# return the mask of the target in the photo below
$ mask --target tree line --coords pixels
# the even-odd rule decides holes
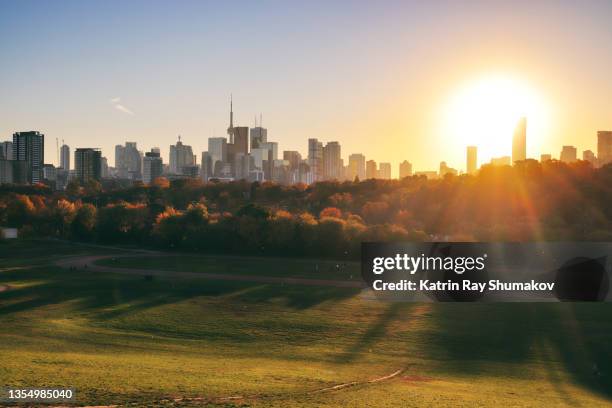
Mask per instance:
[[[241,181],[226,183],[203,183],[195,179],[168,180],[161,178],[148,186],[137,184],[127,186],[110,180],[101,185],[94,181],[81,185],[73,181],[64,192],[55,192],[43,185],[27,186],[0,185],[0,225],[19,228],[22,236],[53,237],[92,242],[133,244],[202,252],[224,252],[252,254],[339,256],[357,257],[361,241],[425,241],[430,240],[487,241],[582,240],[603,241],[612,239],[612,165],[595,170],[586,161],[569,164],[553,161],[543,163],[527,160],[514,166],[483,166],[477,175],[447,176],[437,181],[415,176],[397,180],[371,180],[347,182],[320,182],[309,186],[300,184],[289,186]]]

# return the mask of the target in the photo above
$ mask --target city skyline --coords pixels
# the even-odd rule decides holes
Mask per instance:
[[[473,3],[468,5],[438,4],[419,5],[351,3],[350,13],[344,3],[299,5],[238,3],[216,7],[195,1],[176,4],[133,2],[84,3],[67,1],[45,4],[26,1],[2,3],[0,17],[0,50],[10,63],[0,67],[0,132],[6,140],[14,131],[39,130],[47,134],[46,157],[56,157],[54,139],[64,140],[68,145],[99,146],[112,163],[114,146],[131,140],[144,147],[160,146],[165,157],[168,141],[180,134],[197,154],[207,149],[207,138],[226,135],[228,93],[234,92],[234,124],[252,127],[253,118],[263,113],[263,126],[270,129],[270,137],[280,142],[279,150],[297,150],[305,155],[307,138],[338,141],[343,147],[343,158],[362,151],[369,158],[393,163],[393,177],[397,177],[397,164],[408,158],[416,169],[436,169],[441,159],[453,168],[464,168],[464,146],[478,144],[448,130],[447,105],[468,84],[493,75],[523,84],[529,95],[537,94],[549,117],[547,126],[536,126],[539,120],[526,115],[532,125],[526,152],[529,158],[556,151],[559,145],[577,145],[582,150],[596,150],[595,131],[610,128],[612,55],[606,17],[612,13],[612,4],[591,2],[578,9],[560,2],[523,5]],[[509,150],[513,128],[502,128],[489,137],[496,142],[479,148],[479,158],[483,163]],[[38,29],[25,31],[18,28],[26,21]],[[549,48],[551,41],[565,46]],[[585,62],[589,64],[587,76],[583,75]]]

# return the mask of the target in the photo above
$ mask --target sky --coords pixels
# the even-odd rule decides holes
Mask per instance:
[[[229,97],[233,93],[235,125],[254,126],[254,118],[261,113],[270,140],[279,142],[279,150],[297,150],[307,155],[307,138],[340,142],[345,163],[350,153],[364,153],[367,159],[392,163],[394,177],[400,161],[409,160],[416,170],[436,170],[441,160],[458,169],[465,169],[465,146],[475,143],[489,146],[480,151],[480,162],[488,161],[490,156],[510,154],[512,130],[500,127],[473,141],[469,134],[470,122],[459,132],[453,122],[457,116],[478,118],[482,106],[504,106],[491,98],[473,104],[468,97],[459,111],[447,112],[457,96],[485,77],[503,77],[529,90],[546,113],[545,126],[536,126],[545,119],[528,117],[528,156],[536,158],[543,152],[558,157],[562,144],[596,151],[596,130],[612,129],[612,2],[517,1],[513,2],[479,1],[395,1],[226,2],[186,1],[56,1],[0,0],[0,140],[10,140],[15,131],[38,130],[46,134],[45,162],[57,163],[55,139],[75,147],[99,147],[114,166],[114,145],[134,140],[142,151],[159,146],[165,161],[179,134],[198,156],[207,148],[207,138],[224,136],[229,122]]]

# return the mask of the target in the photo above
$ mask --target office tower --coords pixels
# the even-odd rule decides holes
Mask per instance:
[[[540,162],[543,163],[547,161],[553,160],[551,154],[541,154],[540,158]]]
[[[229,147],[228,145],[228,156],[232,157],[238,154],[248,154],[249,150],[248,143],[248,138],[249,128],[240,126],[241,127],[233,127],[232,136],[233,134],[233,141]]]
[[[234,176],[236,180],[249,180],[251,170],[254,170],[254,158],[250,154],[238,153],[234,159]]]
[[[515,129],[514,134],[512,148],[512,165],[518,161],[522,161],[526,159],[526,118],[522,117],[519,121]]]
[[[289,163],[289,167],[293,170],[297,169],[302,160],[301,154],[297,151],[283,151],[283,160],[288,161]]]
[[[260,148],[262,148],[271,151],[271,160],[278,160],[278,143],[276,142],[265,142],[260,144]]]
[[[201,161],[201,176],[203,181],[206,182],[214,176],[213,171],[214,166],[213,163],[213,157],[209,152],[205,151],[206,152],[202,152]]]
[[[589,162],[593,167],[597,167],[597,162],[598,164],[597,158],[592,150],[586,150],[584,152],[583,150],[582,160]]]
[[[400,162],[399,169],[400,179],[404,179],[403,178],[412,176],[413,171],[412,170],[412,164],[405,160],[401,163]]]
[[[511,165],[511,157],[509,156],[500,156],[502,157],[492,158],[490,162],[492,166],[507,166]]]
[[[378,176],[382,179],[391,179],[391,163],[381,162],[379,166]]]
[[[108,161],[106,157],[101,157],[101,177],[102,179],[109,178],[109,170]]]
[[[348,169],[349,173],[348,176],[349,180],[353,181],[356,177],[360,180],[365,180],[365,156],[362,154],[352,154],[349,156]]]
[[[228,148],[227,139],[224,137],[217,137],[213,138],[208,138],[208,153],[211,159],[211,163],[212,173],[210,177],[215,174],[215,170],[218,162],[222,163],[227,162],[228,158]]]
[[[0,159],[9,160],[14,160],[13,157],[13,143],[10,141],[5,141],[0,143]]]
[[[194,156],[192,151],[192,147],[188,145],[184,145],[181,141],[180,135],[176,144],[170,146],[170,153],[169,158],[170,172],[174,174],[183,174],[183,169],[190,166],[194,166],[195,164]]]
[[[100,149],[94,148],[77,148],[75,152],[75,170],[77,179],[81,182],[86,182],[89,180],[101,180],[101,153]]]
[[[328,142],[322,150],[323,174],[323,178],[327,180],[339,180],[343,178],[342,176],[343,170],[341,155],[341,147],[339,143],[335,141],[331,141],[333,142]]]
[[[13,134],[13,160],[25,161],[27,166],[26,177],[27,182],[33,184],[43,181],[44,148],[44,135],[36,131],[29,131],[25,132],[18,132]]]
[[[145,157],[143,159],[143,181],[145,184],[149,184],[162,175],[163,169],[163,161],[161,157],[159,152],[152,151],[145,153]]]
[[[250,149],[259,148],[261,143],[267,142],[267,129],[262,127],[260,123],[260,126],[250,129]]]
[[[308,164],[310,168],[311,176],[311,184],[322,180],[323,172],[323,165],[322,152],[323,148],[322,143],[315,138],[309,138],[308,141]]]
[[[577,161],[577,151],[576,147],[565,145],[567,146],[563,146],[560,157],[560,160],[565,163],[571,163]]]
[[[612,163],[612,131],[598,131],[597,134],[598,139],[597,152],[598,162],[599,166],[603,166],[607,164]]]
[[[150,151],[154,153],[162,154],[161,153],[161,151],[159,147],[152,147]]]
[[[60,168],[63,170],[69,171],[70,169],[70,149],[68,145],[64,144],[61,146],[60,153]]]
[[[372,160],[368,160],[366,163],[366,179],[373,179],[378,178],[378,174],[377,165],[376,161]]]
[[[44,164],[43,167],[43,179],[49,181],[56,181],[57,171],[56,167],[52,164]]]
[[[466,166],[466,170],[468,174],[472,174],[476,173],[478,167],[477,166],[477,147],[475,146],[469,146],[467,147]]]
[[[137,180],[142,178],[142,156],[140,151],[138,151],[136,142],[126,142],[125,146],[119,145],[115,145],[115,168],[120,178],[128,178],[132,180]]]

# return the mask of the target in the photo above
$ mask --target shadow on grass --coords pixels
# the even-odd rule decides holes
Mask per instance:
[[[571,404],[573,400],[564,385],[558,369],[565,368],[573,382],[607,398],[612,398],[612,321],[612,305],[606,303],[590,304],[583,303],[495,304],[435,304],[432,315],[435,329],[428,333],[425,340],[429,346],[427,350],[431,359],[440,360],[442,368],[448,371],[472,375],[511,376],[524,374],[525,366],[541,367],[544,373],[561,397]],[[499,368],[495,363],[512,363]]]

